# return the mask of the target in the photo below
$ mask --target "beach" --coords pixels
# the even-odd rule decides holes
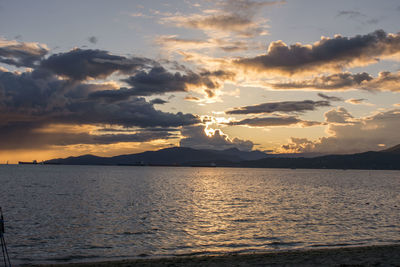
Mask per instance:
[[[58,267],[69,266],[89,267],[100,266],[106,267],[111,266],[125,267],[130,266],[150,266],[154,267],[163,266],[255,266],[400,266],[400,245],[386,245],[384,246],[350,247],[344,248],[329,248],[305,250],[301,250],[261,253],[247,254],[230,254],[214,256],[194,256],[172,257],[149,259],[138,259],[114,261],[75,263],[63,264],[29,265],[22,265],[26,267],[30,266],[47,267],[54,266]]]

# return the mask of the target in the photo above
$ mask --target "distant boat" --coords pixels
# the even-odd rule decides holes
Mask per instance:
[[[34,165],[38,164],[36,160],[31,161],[33,162],[27,162],[19,161],[18,164],[34,164]]]

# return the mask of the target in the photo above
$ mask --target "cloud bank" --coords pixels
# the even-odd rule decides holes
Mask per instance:
[[[319,107],[326,107],[330,106],[330,101],[319,101],[305,100],[303,101],[293,101],[273,102],[241,107],[226,111],[226,114],[258,114],[267,113],[282,112],[286,113],[299,112],[312,111]]]
[[[377,31],[364,35],[359,35],[352,37],[344,37],[338,34],[333,38],[324,37],[319,41],[312,44],[305,45],[298,43],[289,46],[282,41],[276,41],[271,43],[266,54],[250,58],[241,58],[233,62],[239,66],[260,72],[273,72],[285,75],[290,75],[307,72],[314,72],[339,71],[345,68],[351,67],[364,66],[370,64],[375,63],[380,59],[392,58],[400,54],[400,34],[388,34],[382,30]]]
[[[319,76],[312,79],[279,83],[272,83],[268,85],[274,89],[288,89],[313,90],[336,91],[353,90],[358,89],[370,91],[385,91],[400,92],[400,72],[391,73],[393,72],[384,71],[379,73],[376,78],[365,72],[353,74],[348,72],[332,74],[332,75]]]
[[[318,125],[321,125],[321,123],[313,121],[306,121],[294,116],[277,116],[273,117],[261,117],[247,118],[242,120],[229,122],[228,125],[238,125],[254,127],[273,127],[280,126],[278,127],[287,126],[292,126],[297,125],[302,127],[306,127]]]

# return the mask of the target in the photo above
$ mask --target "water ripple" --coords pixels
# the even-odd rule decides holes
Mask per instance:
[[[342,247],[360,245],[400,243],[400,193],[400,178],[399,171],[283,170],[224,168],[180,168],[76,166],[1,166],[0,185],[0,201],[6,220],[6,238],[10,254],[15,264],[93,261],[137,257],[182,256],[270,251],[316,247]]]

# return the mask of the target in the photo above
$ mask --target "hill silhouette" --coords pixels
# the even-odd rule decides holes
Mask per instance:
[[[235,148],[224,150],[201,150],[184,147],[175,147],[163,149],[156,151],[149,151],[141,153],[115,156],[113,157],[100,157],[92,155],[86,155],[61,159],[54,159],[43,162],[45,164],[84,165],[126,165],[139,166],[143,165],[158,166],[209,166],[232,167],[269,168],[290,168],[331,169],[373,169],[400,170],[400,145],[398,145],[382,151],[370,151],[362,153],[339,155],[329,155],[313,157],[287,157],[280,155],[267,154],[260,151],[241,151]]]
[[[225,161],[233,163],[239,162],[245,160],[256,160],[264,158],[268,155],[260,151],[241,151],[235,148],[224,150],[200,150],[184,147],[173,147],[154,151],[149,151],[141,153],[115,156],[113,157],[100,157],[92,155],[86,155],[75,157],[70,157],[63,159],[56,159],[45,161],[44,164],[86,165],[184,165],[197,162],[205,162],[209,165],[215,161]]]

